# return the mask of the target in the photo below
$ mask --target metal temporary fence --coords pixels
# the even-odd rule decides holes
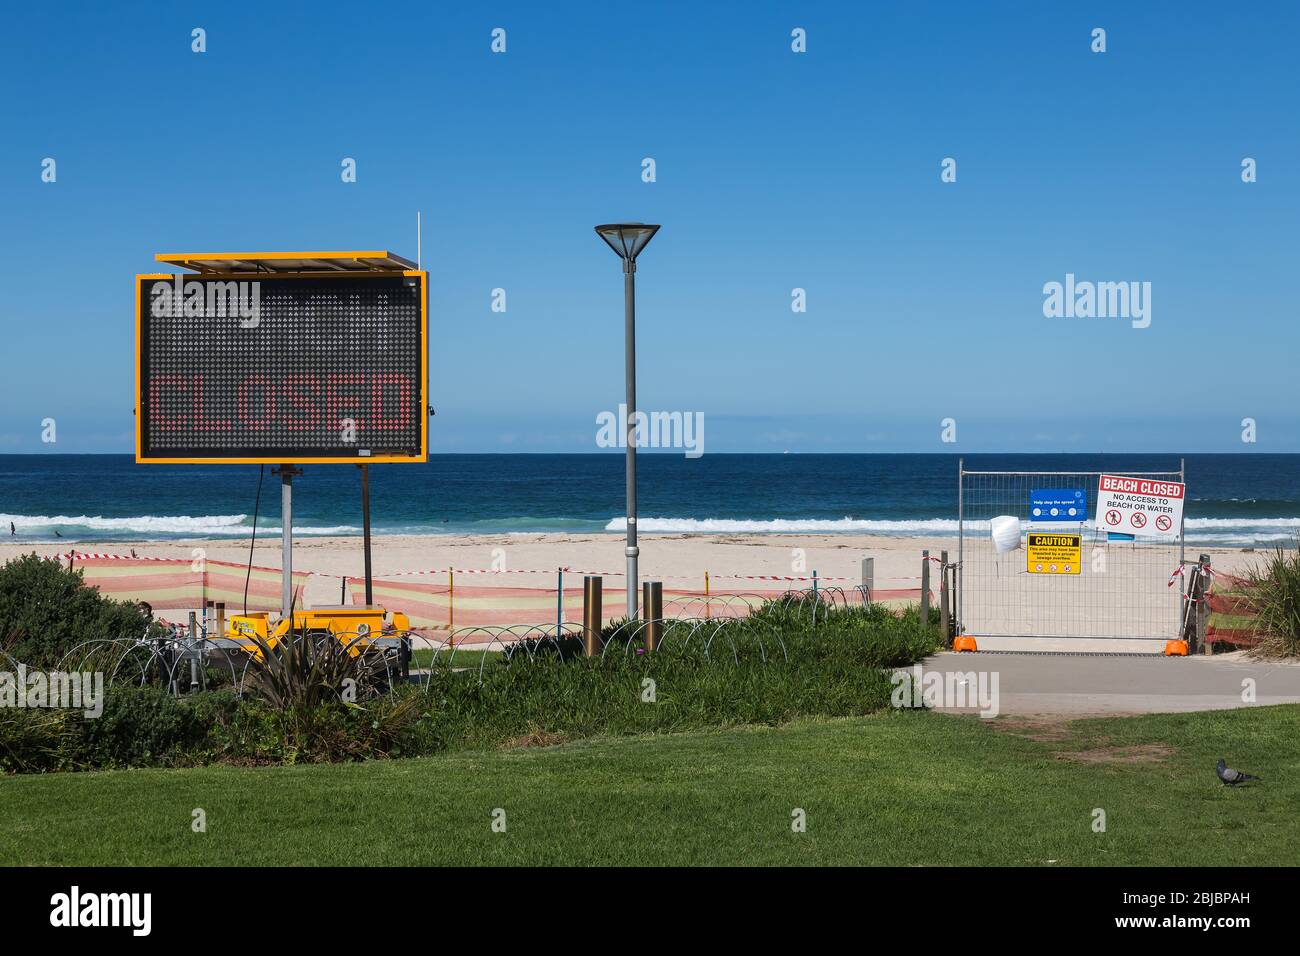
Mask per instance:
[[[994,637],[1167,640],[1179,635],[1183,602],[1183,526],[1176,540],[1113,540],[1106,530],[1093,527],[1100,472],[1034,472],[968,471],[959,463],[957,610],[961,632],[976,637]],[[997,553],[989,530],[994,517],[1015,516],[1025,531],[1082,535],[1081,561],[1077,573],[1029,573],[1025,549]],[[1051,489],[1084,489],[1087,499],[1081,520],[1076,523],[1033,521],[1030,492]],[[1159,472],[1127,471],[1117,467],[1105,473],[1183,482],[1185,472],[1181,462],[1178,470]]]

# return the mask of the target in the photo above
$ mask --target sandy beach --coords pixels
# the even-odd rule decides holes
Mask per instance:
[[[923,548],[937,555],[946,548],[955,555],[956,539],[821,535],[642,535],[640,567],[643,580],[660,580],[682,588],[702,588],[706,570],[717,589],[744,590],[747,576],[817,576],[842,586],[860,583],[862,557],[874,557],[877,587],[917,587]],[[512,534],[508,535],[376,536],[372,545],[374,577],[451,568],[466,570],[504,570],[510,573],[475,575],[475,585],[535,586],[518,572],[539,571],[536,587],[551,587],[553,571],[562,566],[574,572],[620,573],[624,571],[623,538],[615,534]],[[19,542],[0,542],[0,561],[31,551],[44,555],[65,554],[70,550],[159,558],[188,559],[200,548],[209,560],[247,562],[250,542],[245,538],[23,545]],[[294,540],[295,570],[314,572],[305,595],[310,604],[337,603],[339,575],[361,576],[363,569],[362,540],[358,537],[304,537]],[[254,565],[280,568],[280,539],[259,539],[253,551]],[[750,582],[749,586],[780,587],[776,582]]]
[[[954,537],[892,537],[861,535],[647,535],[641,538],[641,579],[662,581],[670,588],[702,590],[707,570],[713,592],[780,589],[785,583],[760,580],[764,576],[819,577],[826,585],[848,587],[860,583],[862,558],[873,557],[876,589],[919,588],[923,549],[937,558],[944,549],[956,561],[957,541]],[[501,535],[377,536],[373,542],[374,575],[378,579],[424,571],[502,571],[457,577],[476,586],[554,587],[554,569],[566,567],[570,576],[592,571],[610,576],[607,586],[620,587],[624,565],[622,536],[614,534],[505,534]],[[21,541],[0,542],[0,561],[31,551],[44,555],[65,554],[70,550],[157,558],[192,559],[197,548],[210,560],[245,563],[249,555],[249,539],[145,541],[23,545]],[[304,595],[309,606],[339,603],[341,576],[360,576],[364,570],[360,537],[303,537],[295,540],[295,570],[312,572]],[[1207,548],[1215,567],[1234,574],[1255,564],[1263,554],[1237,548]],[[281,555],[279,537],[259,539],[253,551],[253,564],[278,569]],[[1164,590],[1164,579],[1177,560],[1160,558],[1152,578],[1153,596]],[[1186,558],[1193,561],[1203,549],[1189,545]],[[1007,565],[1023,564],[1023,552],[1017,552]]]

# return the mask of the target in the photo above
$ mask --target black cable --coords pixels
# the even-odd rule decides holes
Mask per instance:
[[[259,467],[259,478],[256,495],[249,555],[244,593],[244,614],[247,615],[247,600],[253,557],[253,550],[255,542],[258,516],[265,465]]]

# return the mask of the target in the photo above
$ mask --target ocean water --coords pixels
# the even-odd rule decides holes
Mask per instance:
[[[639,527],[643,533],[864,533],[907,536],[952,534],[957,528],[957,455],[708,455],[692,460],[678,454],[639,454]],[[67,542],[247,536],[252,525],[259,480],[259,465],[195,466],[137,465],[130,455],[46,455],[0,455],[0,529],[13,522],[19,542],[53,542],[56,529]],[[620,453],[578,455],[440,455],[423,464],[371,466],[372,523],[374,532],[431,535],[455,533],[622,532],[625,461]],[[1293,542],[1300,531],[1300,455],[1186,455],[1188,490],[1186,530],[1188,541],[1258,546]],[[295,480],[295,532],[301,535],[360,535],[360,470],[350,465],[315,465]],[[1172,455],[966,455],[968,470],[1160,472],[1179,467]],[[267,465],[262,481],[258,533],[279,534],[280,484]]]

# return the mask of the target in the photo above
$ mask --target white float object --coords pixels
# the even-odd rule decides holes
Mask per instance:
[[[1014,516],[996,516],[991,521],[991,531],[996,553],[1004,553],[1012,551],[1021,546],[1021,532],[1019,519]]]

